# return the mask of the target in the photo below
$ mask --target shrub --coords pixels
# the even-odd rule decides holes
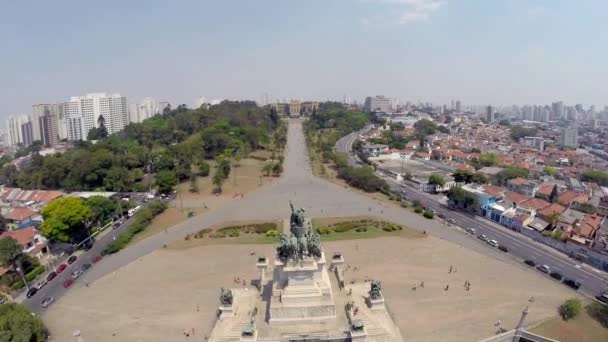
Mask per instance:
[[[210,167],[208,163],[204,161],[203,161],[199,163],[198,168],[198,174],[203,177],[207,177],[208,176],[210,171]]]
[[[421,202],[418,200],[416,199],[412,202],[413,206],[417,207],[421,207]]]
[[[422,213],[423,211],[423,209],[421,207],[417,206],[416,206],[414,210],[416,213]]]
[[[566,300],[565,303],[560,306],[559,309],[560,316],[565,320],[567,320],[576,317],[580,312],[582,308],[582,305],[580,300],[576,298],[573,298]]]
[[[595,302],[594,302],[587,306],[586,309],[587,313],[593,318],[606,328],[608,328],[608,305]]]
[[[271,229],[271,230],[266,231],[265,235],[268,237],[279,237],[280,235],[279,231],[275,229]]]
[[[33,280],[39,275],[45,272],[45,267],[41,265],[40,265],[28,273],[27,273],[25,277],[28,282]]]
[[[332,231],[333,230],[329,227],[319,227],[318,229],[317,227],[317,232],[322,235],[326,235],[331,233]]]
[[[402,201],[400,205],[402,208],[408,208],[409,205],[408,204],[406,201]]]
[[[19,290],[25,286],[23,282],[20,280],[19,280],[15,282],[15,283],[10,286],[10,290],[13,291]]]
[[[429,210],[425,210],[423,214],[424,217],[428,219],[432,219],[434,218],[434,214],[433,212]]]
[[[210,233],[211,233],[212,229],[208,228],[205,228],[195,233],[194,238],[204,238],[204,236]]]
[[[367,228],[365,227],[360,227],[354,230],[357,232],[367,232]]]
[[[552,232],[549,230],[544,230],[542,233],[543,236],[548,237],[552,235]]]
[[[155,216],[163,212],[167,207],[167,203],[156,200],[149,203],[148,207],[142,209],[136,213],[135,222],[106,247],[105,252],[107,254],[112,254],[119,251],[128,245],[128,244],[136,234],[144,230],[150,223]]]

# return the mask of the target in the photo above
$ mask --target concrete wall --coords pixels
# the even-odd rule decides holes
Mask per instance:
[[[484,340],[478,342],[512,342],[515,335],[515,329],[510,331],[502,334],[496,335]],[[539,342],[560,342],[560,341],[548,338],[527,332],[528,331],[523,331],[521,337],[526,339],[530,341]]]

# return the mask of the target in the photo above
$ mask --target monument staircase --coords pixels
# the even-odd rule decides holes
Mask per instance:
[[[390,332],[386,330],[386,328],[378,324],[378,320],[369,316],[374,314],[374,313],[365,309],[358,311],[355,319],[363,321],[367,334],[365,342],[395,342],[394,338]]]

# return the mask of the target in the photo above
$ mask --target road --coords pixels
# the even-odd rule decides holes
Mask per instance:
[[[441,202],[441,195],[435,195],[423,192],[413,187],[403,185],[391,177],[378,173],[379,176],[387,181],[393,191],[397,193],[405,193],[406,198],[411,201],[418,200],[425,207],[436,211],[436,213],[456,222],[449,227],[458,231],[490,249],[495,249],[476,237],[480,234],[485,234],[488,238],[497,240],[499,244],[507,247],[510,257],[520,262],[527,259],[532,259],[538,264],[544,264],[561,273],[564,277],[574,279],[582,283],[579,291],[590,297],[597,296],[608,284],[608,280],[603,272],[582,265],[577,261],[550,247],[540,243],[498,224],[478,216],[451,209]],[[352,144],[359,133],[355,132],[341,138],[336,144],[336,150],[346,153],[350,156],[349,160],[353,166],[359,163],[357,156],[351,154]],[[465,228],[472,228],[476,230],[476,235],[471,235],[465,232]]]
[[[272,220],[288,217],[290,213],[289,200],[293,201],[295,206],[304,208],[309,217],[342,217],[367,215],[374,216],[426,232],[437,238],[443,239],[485,255],[523,267],[520,261],[514,260],[512,256],[502,253],[455,229],[450,229],[435,220],[428,220],[419,215],[387,203],[373,199],[347,187],[338,185],[312,175],[301,122],[296,119],[289,121],[288,139],[284,164],[284,173],[280,179],[270,184],[263,186],[241,199],[231,200],[232,194],[224,194],[227,200],[225,205],[177,224],[167,230],[140,241],[113,255],[105,257],[82,276],[73,286],[83,286],[105,276],[120,276],[121,272],[128,272],[133,263],[168,244],[178,240],[183,240],[187,235],[226,221],[251,220]],[[25,304],[36,312],[41,312],[40,301],[46,296],[52,295],[56,301],[70,291],[62,288],[62,280],[68,276],[70,272],[89,260],[79,260],[30,300],[26,300]],[[90,255],[99,254],[111,238],[111,233],[100,239],[84,259],[90,259]],[[584,285],[586,291],[599,290],[596,278],[590,277],[590,283]],[[541,256],[547,253],[539,250]]]
[[[105,234],[98,235],[92,248],[88,251],[83,252],[73,264],[69,265],[64,271],[59,274],[45,286],[41,289],[31,298],[24,298],[22,303],[31,310],[36,313],[40,313],[43,309],[40,302],[47,297],[59,298],[70,289],[63,288],[63,283],[68,279],[72,278],[71,274],[73,271],[82,269],[82,265],[86,263],[91,264],[93,268],[96,264],[92,262],[92,258],[96,256],[100,256],[107,246],[113,241],[113,237],[127,229],[134,221],[134,217],[128,219],[119,227],[115,229],[107,228],[111,230]],[[84,275],[81,275],[80,279],[76,279],[72,286],[83,283]],[[57,267],[62,263],[66,264],[67,255],[64,260],[55,263]],[[48,273],[43,274],[45,280]],[[35,285],[33,282],[31,285]]]

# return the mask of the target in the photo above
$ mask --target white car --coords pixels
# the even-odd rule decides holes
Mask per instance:
[[[73,279],[77,279],[81,274],[82,276],[83,271],[81,270],[77,270],[73,272],[72,271],[72,275],[71,273]]]
[[[542,272],[547,274],[551,273],[551,270],[549,266],[545,265],[540,265],[542,266],[538,266],[537,269]]]
[[[40,289],[47,285],[47,281],[48,280],[44,279],[42,280],[36,284],[36,286],[39,290]]]
[[[47,308],[54,300],[54,298],[52,297],[47,297],[42,300],[41,305],[43,308]]]
[[[493,247],[498,247],[499,245],[497,241],[492,239],[490,240],[488,240],[487,243]]]

